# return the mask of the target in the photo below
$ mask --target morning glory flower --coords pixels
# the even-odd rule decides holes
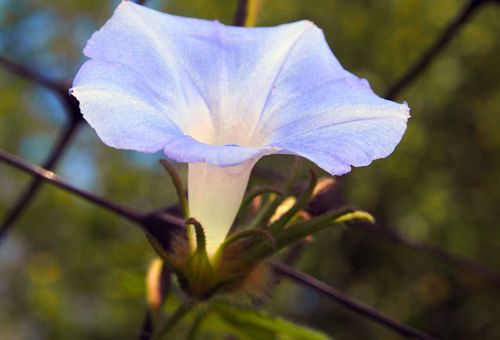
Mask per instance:
[[[190,215],[203,224],[207,240],[207,252],[211,256],[226,237],[241,203],[252,167],[263,156],[273,154],[290,154],[305,157],[333,175],[345,174],[354,166],[366,166],[375,159],[386,157],[392,152],[403,136],[409,114],[409,106],[382,99],[373,93],[367,81],[348,72],[340,64],[328,46],[321,30],[308,20],[266,28],[247,28],[227,26],[218,22],[180,17],[158,12],[124,0],[105,25],[91,37],[83,52],[90,59],[80,68],[70,92],[79,100],[83,115],[104,142],[111,147],[151,153],[161,150],[172,160],[188,163],[188,188]]]

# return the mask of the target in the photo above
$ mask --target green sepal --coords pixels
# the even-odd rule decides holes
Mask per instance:
[[[343,208],[322,215],[312,219],[294,224],[274,234],[276,242],[274,247],[270,247],[266,242],[261,241],[249,248],[244,256],[248,260],[250,265],[256,263],[286,247],[287,247],[305,238],[306,236],[311,235],[324,229],[350,221],[355,220],[363,220],[369,222],[375,221],[371,215],[363,211],[353,211],[349,208]]]
[[[268,195],[268,201],[264,205],[254,217],[246,226],[246,228],[252,228],[264,226],[266,225],[268,220],[269,220],[283,200],[283,197],[273,194]]]
[[[264,200],[266,196],[268,197],[272,195],[279,197],[280,199],[284,196],[282,192],[277,189],[270,187],[264,187],[262,188],[255,189],[248,193],[244,198],[237,215],[241,218],[245,218],[245,220],[248,220],[247,216],[248,216],[251,209],[251,204],[254,199],[262,195]],[[248,222],[253,224],[255,216]]]
[[[186,288],[190,296],[200,299],[202,299],[207,291],[213,286],[214,280],[214,271],[206,250],[206,237],[202,226],[195,218],[190,218],[186,220],[186,225],[193,225],[195,230],[197,246],[188,261],[185,269],[183,273],[184,278],[187,282]]]
[[[170,176],[176,190],[177,195],[183,211],[184,218],[188,218],[189,214],[189,208],[185,189],[181,179],[179,175],[172,164],[164,159],[159,160],[159,161],[163,167],[168,173]]]
[[[187,264],[183,274],[185,278],[187,285],[184,287],[189,295],[194,298],[201,300],[205,298],[205,293],[212,288],[214,281],[214,271],[206,252],[200,251],[195,251],[192,255]]]
[[[219,260],[224,252],[225,249],[232,244],[245,238],[253,238],[258,237],[266,240],[272,248],[276,246],[276,241],[272,233],[267,230],[263,228],[253,228],[251,229],[245,229],[228,236],[218,249],[214,257],[214,263],[218,264]]]
[[[368,212],[362,211],[352,211],[354,212],[347,213],[341,216],[335,220],[336,223],[340,223],[347,222],[355,220],[362,220],[373,224],[376,222],[374,217],[370,214]]]
[[[254,228],[252,229],[245,229],[231,235],[227,238],[221,246],[223,248],[241,239],[248,237],[260,237],[268,241],[271,246],[275,246],[276,242],[275,238],[274,238],[273,234],[264,228]]]
[[[310,180],[306,189],[300,196],[297,201],[292,208],[288,211],[275,222],[270,225],[269,228],[272,232],[277,232],[281,230],[286,227],[286,226],[294,217],[300,210],[306,206],[309,200],[313,193],[315,187],[317,183],[317,177],[314,171],[310,170]]]
[[[260,188],[253,190],[248,194],[245,197],[243,201],[242,206],[245,206],[250,204],[253,200],[254,199],[259,196],[272,193],[278,196],[283,197],[284,197],[284,194],[279,190],[275,188],[267,187],[263,187],[265,188]]]
[[[192,218],[188,218],[185,222],[186,226],[190,225],[194,226],[195,233],[196,237],[197,246],[195,251],[203,252],[206,253],[206,238],[203,227],[202,226],[196,219]]]

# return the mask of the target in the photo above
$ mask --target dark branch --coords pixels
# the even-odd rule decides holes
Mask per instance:
[[[237,7],[235,13],[233,22],[234,26],[244,26],[248,13],[248,0],[238,0]]]
[[[16,157],[5,151],[0,150],[0,160],[20,170],[38,178],[45,182],[49,183],[75,195],[109,210],[133,222],[142,224],[147,216],[143,213],[121,205],[100,197],[91,193],[86,192],[71,185],[64,181],[51,171],[35,165],[33,165]]]
[[[373,233],[378,236],[391,241],[396,244],[413,249],[422,253],[427,254],[444,262],[461,271],[483,279],[495,286],[500,288],[500,274],[480,264],[467,259],[461,258],[453,255],[441,248],[427,244],[422,243],[418,243],[408,239],[396,231],[394,228],[385,226],[359,223],[360,224],[352,224],[354,226]]]
[[[65,82],[59,82],[51,80],[21,65],[0,56],[0,66],[4,66],[8,70],[18,75],[48,88],[56,93],[66,108],[66,113],[69,120],[66,127],[64,127],[58,139],[44,163],[43,167],[48,170],[52,170],[62,156],[69,145],[72,138],[83,121],[78,102],[75,98],[68,93],[68,84]],[[0,228],[0,244],[7,234],[38,191],[42,183],[42,178],[34,178],[13,206],[5,218]]]
[[[144,318],[138,338],[138,340],[149,340],[153,338],[154,332],[154,320],[155,316],[153,314],[154,312],[147,308],[145,312]],[[172,273],[164,263],[161,272],[160,280],[161,298],[161,306],[164,302],[171,285],[171,275]]]
[[[406,337],[424,340],[438,339],[435,337],[401,323],[379,312],[374,309],[359,302],[323,282],[322,282],[283,263],[276,263],[272,265],[277,273],[314,290],[334,300],[343,306],[352,311],[370,319]]]
[[[145,213],[129,208],[93,194],[74,187],[61,179],[51,171],[29,163],[18,158],[0,149],[0,160],[18,169],[41,179],[41,180],[56,186],[75,195],[109,210],[139,225],[155,249],[161,254],[165,251],[171,251],[172,247],[171,241],[174,234],[185,236],[185,225],[184,220],[176,216],[163,212]]]
[[[154,325],[153,316],[150,310],[146,309],[143,321],[138,338],[138,340],[151,340],[154,334]]]
[[[30,203],[40,187],[42,183],[42,178],[40,177],[33,178],[28,186],[17,200],[8,213],[0,227],[0,243],[2,242],[15,222],[21,215],[24,210]],[[52,170],[60,159],[75,133],[79,125],[79,121],[71,120],[63,130],[47,159],[44,163],[44,168],[48,170]]]
[[[445,48],[452,38],[456,36],[460,28],[466,24],[476,10],[483,4],[492,0],[470,0],[454,19],[449,24],[430,48],[425,52],[421,56],[415,63],[386,93],[385,98],[390,99],[396,99],[402,91],[412,83],[418,76],[422,74],[439,53]]]
[[[0,55],[0,65],[10,72],[31,81],[43,86],[55,92],[63,103],[66,109],[66,113],[69,119],[66,127],[62,131],[57,141],[43,165],[45,169],[52,170],[55,166],[69,145],[74,134],[83,121],[78,102],[75,98],[68,93],[69,83],[50,79],[41,74],[34,71],[21,64],[17,63]],[[42,180],[39,178],[34,178],[13,206],[5,218],[0,228],[0,244],[24,210],[27,207],[42,184]]]
[[[476,276],[484,279],[493,285],[500,288],[500,274],[478,263],[462,258],[453,255],[439,247],[433,246],[426,244],[416,244],[404,240],[400,243],[407,245],[407,246],[419,251],[424,252],[460,270],[463,272],[467,272]]]
[[[35,83],[43,86],[57,93],[68,110],[70,118],[74,120],[80,120],[81,118],[78,102],[73,96],[69,95],[68,90],[70,86],[70,82],[51,79],[21,64],[0,55],[0,66],[6,70],[25,79],[29,80]]]
[[[365,232],[369,232],[378,237],[380,237],[397,245],[409,248],[431,257],[449,265],[460,271],[485,280],[495,286],[500,287],[500,273],[486,267],[476,262],[453,255],[441,248],[423,243],[417,243],[400,234],[395,228],[389,226],[384,220],[381,213],[376,213],[377,224],[363,223],[352,223],[351,226],[357,228]],[[308,213],[312,216],[316,216],[346,205],[342,199],[343,195],[342,188],[345,182],[341,177],[336,180],[335,184],[325,190],[311,201],[307,208]],[[382,207],[377,210],[381,211]]]
[[[4,56],[0,56],[0,66],[6,70],[23,78],[34,82],[45,87],[54,91],[59,92],[63,91],[66,87],[64,82],[57,81],[49,78],[41,74],[34,71],[23,65],[6,58]]]

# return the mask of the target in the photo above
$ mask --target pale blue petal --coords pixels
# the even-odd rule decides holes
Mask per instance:
[[[167,104],[155,93],[154,89],[143,86],[143,82],[140,76],[126,67],[120,64],[94,60],[89,60],[82,67],[74,80],[71,92],[80,102],[80,108],[84,117],[97,132],[101,139],[108,145],[116,148],[136,150],[146,152],[153,152],[163,149],[164,145],[176,135],[182,135],[178,127],[163,114]]]
[[[79,99],[82,112],[85,118],[96,131],[104,142],[110,146],[123,149],[130,149],[145,152],[155,152],[163,149],[170,158],[180,162],[207,162],[213,164],[233,165],[273,152],[271,148],[257,148],[241,147],[234,145],[218,146],[201,143],[182,133],[178,127],[163,113],[169,108],[169,104],[152,88],[145,86],[141,78],[136,72],[121,64],[107,62],[96,60],[89,60],[81,68],[74,81],[74,85],[70,92]]]
[[[409,107],[405,104],[398,104],[381,98],[374,94],[366,80],[358,78],[342,68],[331,51],[319,29],[311,29],[297,44],[284,65],[280,76],[276,79],[256,129],[266,138],[267,144],[281,149],[280,153],[298,154],[311,160],[335,176],[348,172],[352,166],[364,166],[376,159],[388,156],[400,141],[406,128],[406,122],[409,116]]]
[[[353,78],[344,78],[318,85],[315,89],[297,93],[291,96],[280,98],[273,98],[279,105],[280,115],[279,119],[273,114],[261,128],[269,134],[269,144],[282,150],[281,153],[289,153],[298,154],[309,159],[330,173],[336,175],[340,175],[350,171],[351,166],[366,166],[376,159],[383,158],[391,154],[401,139],[406,129],[406,122],[409,116],[409,107],[405,104],[399,104],[379,98],[369,88],[366,82]]]
[[[178,17],[154,11],[125,0],[119,6],[112,17],[103,28],[92,36],[84,51],[87,56],[93,59],[122,64],[141,75],[145,85],[154,89],[175,107],[164,112],[183,132],[202,142],[219,145],[234,144],[249,146],[250,138],[276,76],[280,73],[281,66],[296,42],[315,25],[306,21],[269,28],[245,28],[226,26],[218,22]],[[223,157],[219,165],[226,165]]]
[[[372,92],[366,81],[359,79],[343,69],[328,47],[320,29],[306,21],[269,28],[241,28],[225,26],[217,22],[177,17],[148,9],[124,0],[101,30],[95,33],[85,48],[85,54],[92,59],[84,65],[75,81],[74,94],[80,101],[83,114],[105,142],[111,146],[150,152],[163,149],[168,157],[181,162],[206,162],[224,167],[272,153],[290,153],[305,156],[333,174],[345,173],[353,166],[367,165],[374,159],[387,156],[395,148],[404,133],[409,107],[380,99]]]
[[[392,153],[399,142],[406,128],[406,123],[398,118],[374,118],[347,122],[343,124],[337,124],[291,137],[274,145],[285,150],[280,152],[299,155],[309,159],[328,172],[335,175],[341,175],[349,172],[352,166],[365,166],[370,164],[373,160],[386,157]]]

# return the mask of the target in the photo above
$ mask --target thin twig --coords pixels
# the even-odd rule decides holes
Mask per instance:
[[[29,163],[14,156],[5,151],[0,150],[0,160],[16,168],[32,175],[40,178],[44,181],[63,189],[86,200],[105,208],[139,225],[146,234],[154,247],[161,246],[162,251],[171,251],[171,241],[173,235],[185,232],[185,224],[184,220],[178,217],[164,212],[144,213],[122,205],[77,188],[64,181],[51,171]]]
[[[24,210],[29,204],[40,187],[42,183],[42,179],[39,177],[34,177],[14,204],[3,221],[0,227],[0,245],[11,228]],[[71,120],[66,127],[62,130],[61,134],[56,142],[43,166],[46,170],[52,170],[60,159],[75,133],[79,125],[79,121],[75,120]]]
[[[415,250],[424,255],[426,255],[445,263],[464,273],[478,277],[497,287],[500,287],[500,273],[481,264],[452,254],[444,249],[431,245],[423,243],[418,243],[407,238],[385,222],[379,222],[384,218],[380,218],[380,213],[375,214],[377,220],[377,224],[365,223],[354,223],[351,225],[363,231],[368,232],[391,242],[396,245],[406,247]],[[338,207],[337,205],[332,206],[331,202],[335,202],[335,197],[337,200],[344,195],[338,189],[339,184],[343,184],[339,177],[336,182],[335,186],[327,190],[316,198],[306,209],[311,216],[315,216],[323,214]]]
[[[470,260],[453,255],[439,247],[423,243],[419,243],[411,240],[402,235],[392,227],[383,226],[378,224],[373,224],[357,223],[352,225],[354,226],[373,233],[378,236],[390,241],[398,245],[410,248],[438,259],[447,264],[465,273],[467,273],[483,279],[495,286],[500,288],[500,273],[497,272],[485,266]]]
[[[154,335],[153,339],[159,339],[167,335],[173,328],[179,324],[182,320],[198,303],[194,300],[189,300],[184,302],[179,306],[165,323],[159,327],[158,331]]]
[[[272,265],[278,273],[294,281],[302,284],[334,300],[343,306],[378,323],[383,325],[392,330],[406,337],[424,340],[438,339],[435,337],[410,327],[383,314],[370,307],[359,302],[325,283],[320,281],[315,278],[297,270],[283,263],[276,263]]]
[[[237,6],[234,17],[233,24],[235,26],[244,26],[245,24],[246,19],[248,10],[248,0],[238,0]]]
[[[144,320],[142,324],[140,332],[137,340],[151,340],[154,334],[155,320],[154,312],[148,307],[145,312]],[[161,300],[159,308],[160,309],[164,302],[171,285],[171,270],[163,263],[160,276],[160,296]]]
[[[63,180],[53,172],[38,166],[29,163],[5,151],[0,150],[0,160],[22,171],[30,174],[44,181],[54,185],[64,190],[107,209],[133,222],[142,224],[147,216],[143,213],[121,205],[108,200],[88,192],[84,191],[73,186]]]
[[[151,312],[148,308],[145,313],[144,319],[141,328],[138,338],[138,340],[150,340],[154,334],[153,331],[154,333],[153,317]]]
[[[385,98],[390,99],[394,99],[420,75],[425,71],[425,70],[441,51],[445,48],[452,38],[456,36],[460,28],[466,24],[476,10],[483,4],[492,0],[470,0],[452,21],[448,25],[430,48],[423,53],[413,66],[409,68],[407,72],[387,91]]]
[[[53,147],[43,165],[45,169],[52,170],[55,166],[69,145],[72,138],[83,120],[80,112],[78,103],[75,98],[69,95],[68,90],[68,82],[54,80],[32,70],[25,66],[0,55],[0,66],[12,73],[54,91],[64,104],[69,121],[62,131],[57,141]],[[5,239],[15,222],[21,215],[24,210],[29,204],[40,187],[42,183],[41,178],[34,178],[20,196],[6,216],[0,227],[0,243]]]
[[[489,2],[495,2],[500,3],[500,0],[470,0],[444,30],[431,47],[423,53],[414,65],[409,68],[399,80],[394,83],[386,93],[385,98],[390,99],[394,99],[421,75],[431,63],[446,46],[452,38],[456,36],[462,26],[466,24],[476,10],[483,4]],[[385,226],[376,228],[370,227],[362,228],[380,236],[384,237],[399,245],[409,247],[418,251],[434,257],[457,268],[462,271],[473,275],[481,277],[496,286],[500,286],[500,274],[478,263],[453,255],[441,248],[425,244],[417,244],[405,238],[390,227]],[[337,183],[342,184],[346,181],[346,176],[337,178]],[[377,213],[377,220],[383,220],[383,214]],[[378,206],[383,206],[383,200],[378,200]]]
[[[48,157],[42,166],[48,170],[52,170],[63,154],[65,150],[69,145],[72,138],[78,127],[84,122],[81,112],[79,108],[79,104],[75,97],[71,96],[68,92],[70,85],[70,81],[57,81],[49,78],[21,64],[0,55],[0,66],[14,74],[43,86],[55,92],[65,106],[69,122],[67,126],[63,129],[58,140],[50,152]],[[41,178],[35,177],[18,199],[9,212],[0,227],[0,243],[5,239],[15,222],[22,214],[38,191],[42,183]],[[144,4],[145,0],[135,2],[140,4]]]
[[[64,83],[62,82],[51,79],[39,73],[34,71],[23,65],[7,58],[3,56],[0,56],[0,66],[6,70],[23,78],[34,82],[50,89],[57,92],[61,92],[65,87]]]

